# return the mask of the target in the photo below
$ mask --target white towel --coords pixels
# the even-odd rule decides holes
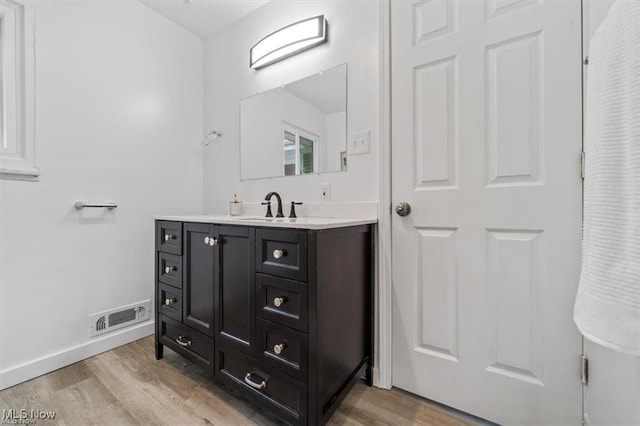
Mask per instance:
[[[624,353],[640,355],[640,0],[618,0],[592,39],[589,54],[585,140],[584,221],[581,277],[574,312],[574,320],[585,337],[604,346]]]

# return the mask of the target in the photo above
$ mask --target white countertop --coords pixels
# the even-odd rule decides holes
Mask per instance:
[[[367,224],[377,223],[377,218],[333,218],[311,217],[301,217],[293,219],[287,218],[268,218],[256,216],[227,216],[205,215],[169,216],[160,215],[155,217],[156,220],[178,221],[187,222],[209,223],[268,227],[287,228],[310,229],[318,230],[353,226]]]

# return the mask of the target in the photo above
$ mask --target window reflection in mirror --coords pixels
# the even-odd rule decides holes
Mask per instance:
[[[346,63],[339,66],[240,101],[241,119],[241,180],[346,171]]]
[[[283,125],[283,152],[284,164],[283,175],[288,176],[313,173],[316,169],[317,159],[315,147],[318,140],[317,136],[285,123]]]

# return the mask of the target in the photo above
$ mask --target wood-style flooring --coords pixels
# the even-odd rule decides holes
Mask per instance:
[[[56,411],[56,420],[39,420],[34,424],[79,425],[192,425],[203,424],[226,425],[269,425],[280,424],[277,419],[222,387],[206,376],[201,369],[167,348],[163,360],[155,361],[152,337],[147,337],[0,392],[0,410]],[[476,424],[478,420],[400,391],[370,388],[360,382],[352,390],[329,421],[331,425],[463,425]]]

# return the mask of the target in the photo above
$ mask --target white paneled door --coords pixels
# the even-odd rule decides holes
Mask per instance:
[[[580,424],[582,403],[580,374],[581,338],[571,318],[579,271],[581,231],[581,6],[579,0],[427,0],[391,2],[392,112],[392,194],[395,203],[406,200],[413,208],[408,216],[393,215],[393,385],[489,420],[507,424]]]

